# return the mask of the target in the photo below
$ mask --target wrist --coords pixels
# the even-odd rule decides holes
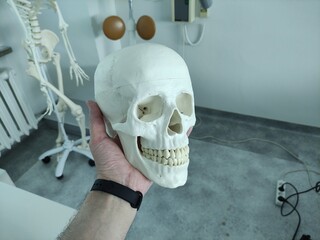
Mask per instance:
[[[108,239],[125,239],[126,234],[132,223],[137,213],[137,210],[133,208],[125,201],[113,195],[98,191],[91,191],[88,195],[86,199],[85,205],[89,208],[86,216],[87,218],[89,214],[91,220],[86,223],[86,225],[92,231],[86,231],[84,234],[92,232],[86,239],[92,239],[93,234],[100,232],[105,232]]]
[[[131,207],[138,210],[142,202],[143,196],[142,192],[132,190],[132,189],[128,187],[113,181],[101,179],[96,179],[92,187],[91,191],[98,191],[107,193],[113,195],[126,201],[131,205]]]
[[[145,195],[149,189],[151,187],[152,183],[150,180],[145,178],[141,180],[137,180],[133,177],[127,176],[129,177],[123,178],[125,177],[106,176],[102,174],[97,174],[97,179],[100,179],[112,181],[118,183],[131,189],[135,191],[138,191]]]

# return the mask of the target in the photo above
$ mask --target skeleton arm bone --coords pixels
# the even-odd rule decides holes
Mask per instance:
[[[65,101],[65,102],[70,108],[73,115],[77,116],[77,118],[81,118],[83,114],[82,107],[74,103],[67,97],[63,94],[54,86],[49,82],[42,82],[40,83],[47,87],[51,89],[55,94]]]
[[[29,62],[29,67],[27,71],[29,75],[33,76],[36,79],[40,81],[42,87],[44,88],[48,87],[51,90],[59,97],[59,101],[62,106],[63,108],[63,106],[62,102],[66,104],[70,109],[73,116],[75,116],[77,121],[80,128],[81,133],[82,145],[81,143],[82,148],[87,148],[87,142],[85,136],[86,133],[85,128],[85,116],[84,114],[81,106],[74,103],[59,90],[49,82],[47,81],[42,80],[41,75],[37,70],[36,66],[33,62]],[[61,71],[59,60],[60,58],[55,55],[57,57],[53,57],[57,72],[58,77],[62,78]]]
[[[81,106],[78,105],[74,103],[67,97],[62,93],[53,85],[50,82],[41,80],[37,71],[34,63],[33,62],[29,62],[29,65],[28,74],[32,76],[36,79],[40,81],[41,85],[47,87],[51,90],[67,104],[70,108],[73,115],[80,118],[83,116],[83,112]]]
[[[41,85],[47,87],[55,93],[58,97],[64,101],[66,105],[68,105],[71,110],[72,115],[74,115],[80,127],[81,134],[82,138],[82,145],[80,145],[84,148],[87,148],[87,143],[85,137],[85,116],[83,112],[82,107],[74,103],[67,97],[63,94],[54,86],[49,82],[47,81],[41,81],[32,62],[30,62],[30,67],[28,70],[28,74],[34,77],[38,80],[40,81]]]
[[[68,38],[67,33],[68,24],[65,22],[59,7],[58,3],[54,0],[50,0],[52,5],[53,5],[57,13],[59,21],[59,27],[62,37],[67,53],[69,57],[70,63],[70,76],[72,80],[73,78],[73,74],[74,74],[76,81],[77,86],[78,86],[80,81],[81,86],[83,83],[83,79],[88,80],[90,80],[88,76],[78,64],[76,61],[76,59],[71,46],[70,42]]]
[[[58,88],[62,94],[64,94],[64,90],[62,74],[61,70],[60,59],[60,54],[55,52],[54,51],[52,58],[53,56],[53,63],[56,67],[57,76],[58,80]]]
[[[83,113],[82,108],[78,105],[75,104],[71,101],[73,104],[72,106],[67,103],[66,103],[71,109],[72,114],[75,116],[77,121],[80,128],[82,141],[82,147],[86,148],[87,146],[86,136],[85,125],[85,116]],[[63,95],[64,92],[63,87],[63,82],[61,70],[60,61],[60,54],[54,52],[53,55],[53,62],[56,67],[57,74],[58,80],[58,84],[60,91]],[[64,101],[64,99],[61,100]]]

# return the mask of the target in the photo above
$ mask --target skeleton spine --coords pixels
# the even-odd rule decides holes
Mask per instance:
[[[35,45],[40,45],[41,43],[41,30],[39,24],[38,18],[37,17],[37,13],[36,9],[33,9],[32,6],[31,2],[27,1],[22,2],[17,0],[16,5],[17,9],[26,27],[31,35],[32,40]]]
[[[37,16],[36,15],[34,16],[29,19],[29,23],[32,35],[32,37],[34,41],[35,45],[40,45],[41,43],[41,31],[38,20]]]

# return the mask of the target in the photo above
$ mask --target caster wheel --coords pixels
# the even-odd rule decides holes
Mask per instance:
[[[50,156],[48,156],[46,157],[40,161],[44,162],[42,163],[48,164],[51,160]]]
[[[56,177],[59,181],[60,180],[63,178],[63,175]]]
[[[90,159],[89,159],[88,163],[91,167],[95,166],[95,164],[94,160]]]

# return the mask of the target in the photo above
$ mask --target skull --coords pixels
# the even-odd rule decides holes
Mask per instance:
[[[124,153],[128,161],[148,178],[163,187],[174,188],[184,185],[187,179],[189,162],[188,131],[195,123],[194,100],[193,91],[188,69],[183,59],[174,50],[158,44],[144,43],[124,48],[109,55],[102,60],[97,67],[95,74],[95,98],[105,118],[106,126],[108,134],[114,136],[118,134],[123,147]]]

